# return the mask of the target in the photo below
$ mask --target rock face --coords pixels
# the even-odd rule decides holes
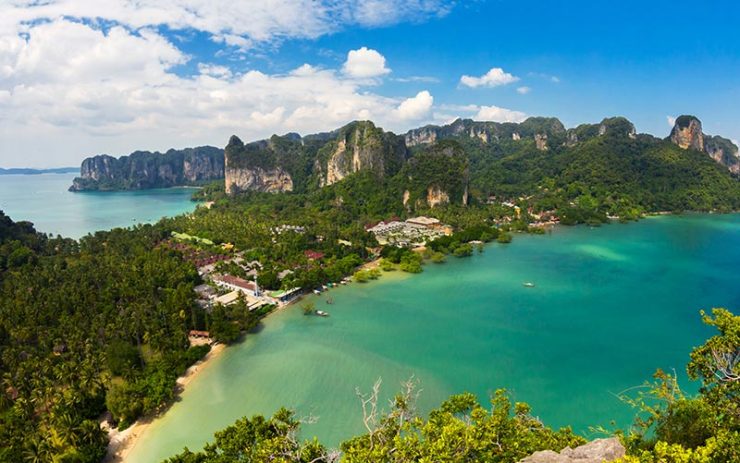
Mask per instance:
[[[104,190],[131,190],[191,185],[195,185],[224,177],[224,159],[223,150],[207,146],[180,150],[170,150],[163,154],[158,152],[139,151],[117,158],[107,155],[100,155],[85,159],[82,163],[79,177],[74,179],[70,191]]]
[[[684,115],[677,118],[670,136],[671,141],[683,149],[693,149],[697,151],[704,151],[704,137],[702,129],[702,125],[698,118]]]
[[[717,136],[708,136],[704,135],[704,144],[705,152],[717,162],[727,167],[733,174],[740,174],[740,157],[738,152],[738,148],[731,140]]]
[[[684,115],[677,118],[670,136],[670,141],[683,149],[691,149],[703,152],[707,154],[718,163],[725,166],[732,172],[736,174],[740,174],[740,158],[738,155],[738,147],[730,140],[722,137],[707,135],[703,133],[701,120],[693,116]]]
[[[270,157],[272,147],[266,142],[257,142],[246,146],[238,137],[232,136],[225,150],[225,189],[227,194],[234,195],[241,191],[280,192],[293,191],[293,178],[285,169],[275,164],[275,160]]]
[[[598,463],[611,462],[625,456],[625,448],[617,438],[610,438],[608,439],[598,439],[578,447],[574,449],[566,448],[559,453],[549,450],[536,452],[530,456],[520,461],[519,463]]]
[[[404,138],[406,145],[411,148],[416,146],[432,144],[440,140],[461,137],[465,137],[479,140],[483,143],[491,143],[505,139],[516,141],[525,139],[534,140],[537,149],[543,151],[548,149],[548,140],[554,140],[558,142],[565,142],[566,129],[557,118],[532,117],[520,123],[503,123],[483,121],[475,121],[467,119],[458,119],[448,125],[440,126],[430,125],[407,132]]]
[[[426,202],[429,207],[433,208],[439,205],[449,204],[449,196],[447,192],[443,191],[439,185],[432,185],[427,188]]]
[[[536,146],[538,150],[543,151],[547,151],[548,149],[547,141],[548,139],[547,134],[535,134],[535,138],[534,136]]]
[[[387,174],[393,174],[401,167],[406,158],[406,146],[401,138],[375,127],[372,122],[363,121],[353,123],[340,129],[335,140],[322,149],[316,166],[320,173],[320,185],[325,186],[334,184],[351,174],[361,171],[370,171],[381,177]]]

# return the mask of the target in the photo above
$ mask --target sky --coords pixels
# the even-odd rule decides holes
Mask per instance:
[[[667,137],[673,117],[690,113],[702,119],[705,132],[740,140],[740,1],[719,1],[475,0],[53,0],[0,0],[0,167],[43,167],[76,166],[86,157],[103,153],[119,156],[137,150],[160,150],[205,145],[224,146],[233,133],[247,142],[289,132],[306,134],[335,129],[353,120],[370,119],[383,128],[398,133],[430,123],[445,124],[458,117],[497,121],[520,121],[530,116],[556,116],[568,127],[619,115],[629,118],[641,132]]]

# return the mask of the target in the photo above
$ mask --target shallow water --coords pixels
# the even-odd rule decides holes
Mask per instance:
[[[43,174],[39,175],[0,175],[0,210],[17,222],[23,220],[33,222],[37,230],[45,233],[60,234],[67,237],[78,238],[94,231],[154,222],[165,216],[174,216],[194,210],[196,203],[190,201],[193,192],[193,188],[179,188],[116,192],[70,192],[66,190],[72,183],[75,174]]]
[[[737,263],[740,259],[740,214],[651,218],[629,225],[614,224],[594,229],[586,227],[563,227],[546,236],[516,236],[512,245],[489,245],[484,253],[438,265],[427,265],[423,274],[414,276],[395,274],[367,284],[353,284],[330,291],[335,304],[324,305],[324,296],[315,299],[317,306],[331,312],[330,318],[305,317],[297,305],[270,316],[259,334],[249,335],[243,343],[228,349],[191,382],[178,403],[153,424],[129,455],[128,462],[158,462],[187,446],[197,450],[218,430],[244,415],[272,413],[281,405],[296,409],[300,416],[315,415],[319,422],[304,427],[304,436],[316,435],[329,446],[362,431],[360,406],[354,388],[368,389],[381,376],[386,399],[399,389],[399,383],[413,375],[421,382],[420,410],[426,412],[451,394],[471,390],[485,402],[491,390],[509,388],[516,400],[531,403],[534,413],[551,426],[571,425],[586,436],[590,425],[629,425],[633,412],[614,395],[649,379],[656,368],[676,371],[690,390],[684,372],[690,350],[712,333],[699,322],[699,309],[715,307],[740,308]],[[536,283],[534,289],[522,286],[527,280]]]

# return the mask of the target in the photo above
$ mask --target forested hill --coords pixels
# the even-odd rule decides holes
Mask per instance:
[[[117,158],[107,155],[100,155],[84,159],[80,169],[80,176],[74,179],[70,191],[107,190],[132,190],[192,185],[196,185],[217,179],[223,178],[224,172],[223,150],[210,146],[204,146],[179,150],[170,149],[165,153],[142,151],[136,151],[127,156]]]
[[[531,118],[519,124],[458,120],[447,126],[429,126],[413,130],[402,136],[384,131],[368,121],[354,122],[333,132],[304,137],[294,134],[246,144],[233,136],[225,150],[225,186],[228,194],[248,191],[277,192],[308,192],[334,184],[358,172],[369,172],[390,189],[399,191],[396,200],[410,210],[447,204],[463,204],[528,197],[542,209],[562,208],[570,204],[598,207],[613,213],[636,208],[649,211],[666,210],[735,210],[740,208],[740,184],[737,177],[739,162],[737,147],[728,140],[703,134],[700,121],[690,115],[679,118],[670,138],[662,139],[636,132],[633,124],[624,118],[608,118],[597,124],[586,124],[567,130],[558,119],[550,118]]]

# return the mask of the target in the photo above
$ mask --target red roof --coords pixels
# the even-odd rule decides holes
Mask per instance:
[[[307,250],[303,252],[308,259],[316,260],[320,259],[324,257],[324,253],[310,250]]]
[[[255,283],[238,277],[230,275],[224,275],[221,279],[223,282],[231,285],[252,291],[254,291],[257,289]]]

